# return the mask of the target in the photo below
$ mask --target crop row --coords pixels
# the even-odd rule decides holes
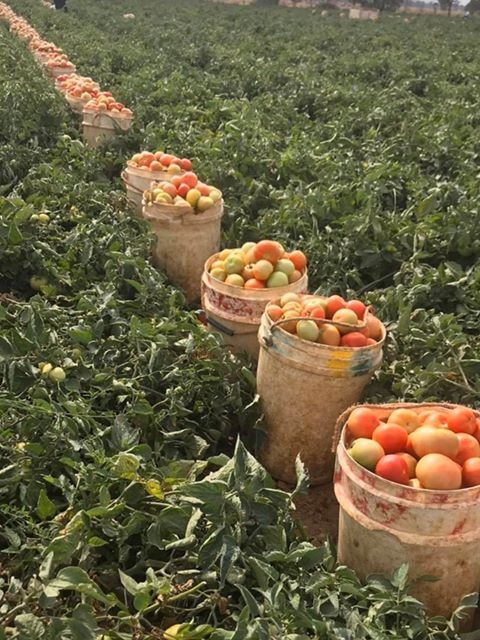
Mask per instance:
[[[3,388],[1,395],[2,465],[0,480],[5,567],[3,589],[9,597],[0,622],[22,638],[95,638],[103,628],[111,638],[155,638],[168,624],[192,620],[191,638],[231,639],[337,637],[455,638],[452,622],[427,620],[421,606],[406,595],[406,570],[398,570],[392,583],[374,578],[364,587],[349,569],[336,566],[329,545],[318,548],[305,541],[289,513],[292,496],[277,490],[253,457],[239,443],[231,459],[235,434],[250,432],[259,418],[249,365],[228,355],[185,308],[183,299],[149,263],[150,242],[144,225],[126,214],[117,176],[129,152],[156,147],[164,135],[170,148],[200,161],[209,180],[221,188],[230,207],[224,242],[268,236],[293,239],[312,255],[313,282],[327,292],[365,289],[397,336],[370,396],[476,400],[478,339],[475,335],[476,255],[472,231],[476,215],[469,123],[462,135],[465,152],[453,142],[448,161],[465,167],[457,189],[434,171],[415,184],[413,166],[398,167],[398,147],[384,166],[374,166],[378,137],[384,158],[387,133],[382,127],[382,116],[357,130],[358,142],[344,140],[350,122],[319,142],[312,110],[348,111],[349,95],[345,85],[333,100],[333,84],[325,87],[319,104],[315,83],[301,84],[312,74],[309,59],[297,79],[267,59],[248,71],[253,53],[238,43],[243,75],[230,89],[221,78],[229,67],[227,25],[250,32],[253,25],[235,13],[222,14],[203,47],[178,49],[178,33],[194,22],[205,35],[205,22],[195,19],[206,8],[181,2],[177,17],[166,5],[164,45],[176,59],[163,52],[162,89],[154,87],[157,72],[140,45],[156,33],[147,8],[126,26],[117,15],[125,6],[105,9],[89,1],[66,16],[51,15],[33,2],[11,2],[72,56],[86,75],[98,62],[98,79],[135,108],[139,128],[101,153],[85,148],[78,138],[78,126],[22,45],[3,32],[7,46],[0,51],[7,81],[0,86],[0,107],[5,114],[14,103],[12,127],[2,126],[2,184],[0,240],[2,252],[1,361]],[[263,27],[267,46],[278,52],[280,14],[275,13],[271,27]],[[302,36],[303,18],[289,18],[288,30],[308,39],[313,29]],[[387,106],[394,89],[383,96],[385,112],[402,111],[401,99]],[[10,79],[19,59],[29,83]],[[416,145],[404,131],[397,143],[406,153]],[[66,378],[58,383],[44,364],[63,368]],[[266,110],[276,90],[276,108],[269,124]],[[95,25],[95,17],[109,20],[105,35]],[[284,151],[278,134],[288,128],[290,138]],[[361,74],[373,73],[374,63],[368,60]],[[199,69],[213,80],[208,90]],[[430,148],[431,159],[440,162],[440,154]],[[391,75],[403,72],[391,62]]]

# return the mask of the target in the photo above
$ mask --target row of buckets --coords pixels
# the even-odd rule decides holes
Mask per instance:
[[[146,219],[157,239],[153,260],[185,293],[187,300],[193,304],[201,298],[209,329],[221,333],[226,344],[235,351],[246,351],[257,360],[257,390],[261,400],[268,434],[260,453],[260,459],[274,478],[292,484],[296,481],[295,460],[299,454],[309,472],[312,485],[320,485],[333,479],[336,496],[340,506],[338,550],[338,560],[355,570],[361,579],[373,574],[389,575],[404,562],[409,562],[411,580],[426,575],[437,576],[437,582],[416,582],[412,593],[426,605],[428,613],[449,616],[463,596],[477,591],[480,581],[480,487],[447,492],[420,490],[389,482],[361,467],[347,454],[345,428],[352,407],[360,398],[365,386],[382,361],[385,333],[377,344],[360,349],[328,346],[304,341],[282,330],[263,312],[268,302],[288,292],[305,293],[309,287],[306,271],[300,280],[284,288],[249,290],[234,287],[210,277],[209,266],[219,248],[223,200],[199,215],[167,207],[143,206],[143,192],[151,186],[152,172],[127,166],[122,176],[126,186],[128,198],[137,215]],[[106,113],[87,112],[80,104],[71,104],[72,108],[83,115],[83,133],[87,144],[94,147],[130,128],[132,118],[115,118]],[[10,22],[12,30],[28,42],[40,36],[4,3],[0,3],[0,17]],[[381,418],[399,406],[412,408],[435,407],[439,405],[369,405]],[[53,68],[48,71],[53,78],[65,73],[65,68]],[[169,175],[153,176],[158,180],[169,180]],[[463,627],[471,626],[473,615]]]
[[[305,341],[279,328],[264,311],[267,304],[288,292],[305,293],[309,287],[306,270],[300,280],[283,288],[250,290],[225,284],[209,275],[209,268],[219,249],[223,200],[213,211],[200,214],[168,212],[164,206],[144,205],[143,192],[151,186],[151,171],[127,166],[122,175],[130,203],[137,215],[148,221],[157,241],[153,256],[154,263],[175,283],[184,289],[188,301],[193,304],[200,298],[209,329],[221,333],[225,344],[235,352],[245,351],[258,360],[256,377],[267,433],[259,454],[261,462],[275,479],[292,485],[296,482],[295,461],[298,455],[307,468],[312,486],[334,482],[335,493],[340,506],[338,560],[354,569],[361,578],[377,573],[388,576],[404,562],[409,562],[411,579],[427,575],[439,577],[436,582],[419,581],[412,592],[423,602],[431,614],[450,616],[463,596],[477,591],[480,583],[480,487],[449,492],[421,490],[389,482],[364,469],[349,456],[346,449],[345,426],[348,416],[376,369],[381,366],[386,331],[378,343],[365,348],[334,347]],[[373,406],[380,416],[389,414],[396,405]],[[421,405],[400,405],[417,408]]]

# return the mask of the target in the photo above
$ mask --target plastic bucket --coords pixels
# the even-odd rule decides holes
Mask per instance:
[[[464,596],[479,590],[480,582],[480,486],[452,491],[437,491],[412,488],[384,480],[360,466],[347,454],[345,424],[353,406],[339,418],[337,429],[342,430],[337,452],[334,482],[335,493],[340,506],[338,550],[338,561],[355,570],[362,580],[372,574],[381,574],[390,577],[393,571],[403,563],[408,562],[410,580],[427,575],[439,577],[437,582],[420,582],[412,586],[411,594],[424,603],[429,614],[449,617]],[[397,404],[393,405],[364,405],[376,411],[382,420],[397,408],[422,409],[426,408],[451,409],[458,405],[420,404]]]
[[[253,358],[258,359],[259,350],[258,333],[263,312],[268,303],[288,292],[305,293],[308,287],[308,277],[306,271],[298,281],[284,287],[259,289],[245,289],[240,287],[229,285],[212,277],[209,272],[210,265],[217,259],[217,255],[213,255],[206,262],[202,278],[202,307],[206,314],[207,325],[210,330],[219,332],[222,336],[224,344],[228,345],[233,351],[238,353],[244,351],[250,354]]]
[[[132,118],[115,118],[104,113],[87,111],[83,109],[83,120],[82,124],[83,130],[83,138],[88,145],[94,148],[98,147],[106,141],[115,137],[120,133],[128,130],[131,126]]]
[[[152,182],[169,181],[173,175],[165,171],[156,172],[151,171],[147,168],[132,167],[129,161],[121,176],[126,188],[128,200],[134,209],[137,216],[142,217],[142,211],[143,193],[150,188]],[[183,173],[174,175],[183,175],[184,171]]]
[[[194,214],[189,206],[183,208],[178,206],[153,204],[143,206],[143,216],[150,224],[151,231],[156,235],[157,241],[153,251],[153,260],[155,265],[165,271],[170,280],[183,289],[189,304],[200,299],[200,285],[205,262],[207,257],[219,250],[221,226],[221,218],[223,214],[223,200],[219,200],[205,212]]]
[[[298,454],[309,472],[312,486],[332,481],[334,466],[334,455],[332,451],[332,442],[338,417],[350,406],[359,400],[364,388],[382,361],[385,330],[382,339],[374,345],[361,348],[336,347],[305,341],[289,333],[273,322],[266,313],[262,317],[259,333],[260,351],[257,372],[257,389],[260,399],[267,431],[266,440],[260,451],[260,460],[274,478],[293,485],[296,481],[295,460]]]

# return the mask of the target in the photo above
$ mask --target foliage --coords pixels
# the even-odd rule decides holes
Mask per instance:
[[[407,567],[400,567],[389,581],[374,576],[364,586],[349,569],[336,565],[331,546],[314,547],[291,516],[292,500],[307,482],[299,462],[299,487],[291,494],[279,490],[245,447],[260,420],[250,362],[229,355],[200,325],[182,297],[149,262],[150,241],[145,224],[128,216],[118,175],[127,155],[143,148],[167,148],[195,160],[204,178],[224,191],[228,209],[223,231],[224,245],[267,236],[306,250],[313,289],[366,296],[388,324],[391,333],[384,365],[369,389],[368,399],[450,400],[478,405],[480,350],[478,140],[478,25],[417,19],[412,26],[390,17],[377,26],[273,7],[219,7],[192,0],[143,0],[135,5],[135,20],[123,20],[132,3],[69,0],[69,14],[46,10],[38,0],[13,0],[10,5],[69,54],[81,72],[92,76],[136,111],[134,132],[96,152],[81,143],[80,128],[22,44],[0,27],[0,361],[1,639],[159,638],[169,624],[184,623],[178,638],[224,640],[385,639],[434,640],[458,638],[458,620],[428,619],[421,604],[408,595]],[[45,363],[64,369],[65,380],[57,382],[46,374]]]

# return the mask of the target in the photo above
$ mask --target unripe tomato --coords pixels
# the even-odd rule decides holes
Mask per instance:
[[[386,454],[404,452],[407,444],[408,436],[407,431],[402,427],[392,423],[387,424],[380,424],[374,431],[372,435],[372,439],[380,444],[384,450]]]
[[[438,453],[430,453],[421,458],[418,462],[416,468],[416,476],[420,482],[423,488],[434,490],[452,490],[459,489],[462,484],[462,467],[446,456]]]
[[[53,381],[58,383],[64,381],[66,377],[65,371],[60,367],[54,367],[48,374],[49,378]]]
[[[374,471],[378,462],[385,454],[384,449],[376,442],[367,438],[359,438],[353,442],[351,447],[348,452],[352,458],[362,466],[372,471]]]
[[[375,473],[384,479],[401,484],[408,485],[410,480],[409,476],[407,463],[401,455],[397,454],[389,454],[380,459],[375,468]]]

